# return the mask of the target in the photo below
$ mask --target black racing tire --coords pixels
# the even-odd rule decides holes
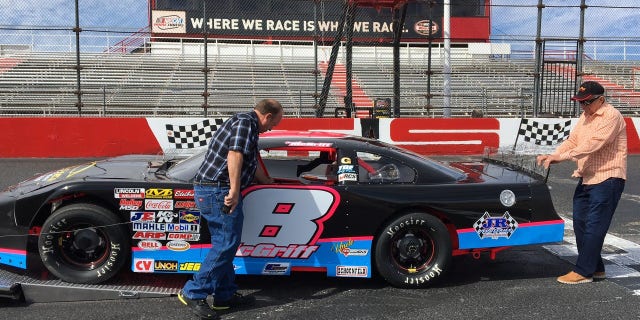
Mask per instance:
[[[73,283],[92,284],[104,282],[118,273],[128,259],[130,248],[129,232],[127,226],[120,221],[115,214],[104,208],[93,204],[79,203],[65,206],[55,211],[44,223],[38,241],[38,246],[40,257],[45,267],[54,275],[64,281]]]
[[[452,246],[450,236],[446,226],[437,218],[425,213],[410,213],[398,217],[389,222],[376,238],[375,252],[374,256],[377,273],[393,286],[404,288],[417,288],[426,287],[441,279],[450,266],[452,255]]]

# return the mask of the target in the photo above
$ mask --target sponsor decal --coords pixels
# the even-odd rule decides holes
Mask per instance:
[[[135,272],[154,272],[154,260],[152,259],[134,259],[133,263],[134,271]]]
[[[340,164],[345,165],[351,165],[352,163],[351,158],[347,157],[342,157],[340,160]]]
[[[197,205],[196,205],[195,201],[186,201],[182,200],[180,201],[175,201],[174,206],[175,209],[197,209]]]
[[[368,255],[368,249],[352,249],[351,246],[352,246],[354,242],[350,239],[349,241],[345,242],[341,242],[333,245],[331,249],[332,252],[339,253],[343,254],[345,257],[352,256],[364,256]]]
[[[368,254],[368,249],[358,249],[348,248],[344,248],[341,252],[345,257],[352,256],[367,256]]]
[[[300,245],[292,244],[286,247],[282,246],[278,246],[268,243],[264,243],[253,246],[245,245],[241,244],[236,253],[236,257],[275,258],[273,257],[296,259],[306,259],[310,257],[312,253],[316,251],[320,246]]]
[[[287,274],[289,269],[290,265],[289,263],[267,263],[264,267],[262,273],[262,274],[269,275],[282,275]]]
[[[329,142],[327,143],[317,142],[313,142],[293,141],[286,141],[285,144],[292,147],[332,147],[334,143]]]
[[[337,172],[338,174],[345,173],[355,173],[355,166],[353,165],[340,165]]]
[[[187,242],[182,240],[172,240],[168,242],[167,242],[166,246],[169,250],[176,251],[185,251],[189,249],[191,245]]]
[[[173,198],[176,199],[193,199],[195,193],[193,189],[175,189]]]
[[[174,11],[156,10],[152,10],[151,14],[151,18],[152,24],[151,23],[152,32],[167,33],[186,33],[186,11]]]
[[[161,189],[156,188],[152,189],[147,189],[145,192],[145,198],[152,199],[172,199],[173,197],[173,190],[171,189]]]
[[[149,199],[145,200],[145,210],[173,210],[173,201],[171,200],[162,200],[152,199]]]
[[[130,213],[130,221],[135,222],[155,222],[155,212],[143,211],[135,211]]]
[[[156,213],[156,222],[161,223],[177,223],[178,221],[178,213],[171,211],[160,211]]]
[[[115,188],[114,191],[114,198],[123,199],[121,198],[130,199],[141,199],[145,198],[145,189],[143,188]]]
[[[131,211],[140,210],[140,208],[143,204],[143,200],[129,199],[120,199],[119,203],[120,207],[119,211],[120,210]]]
[[[509,239],[511,237],[518,227],[517,221],[511,217],[508,211],[501,217],[491,217],[487,211],[481,218],[473,224],[473,227],[480,238],[481,239],[490,238],[492,239],[505,238]]]
[[[180,211],[180,217],[179,222],[182,223],[195,224],[199,224],[200,220],[200,212],[198,211]]]
[[[170,224],[166,224],[166,231],[175,232],[201,233],[200,232],[200,225],[198,224],[180,224],[168,223]]]
[[[357,181],[358,177],[356,173],[340,173],[342,174],[338,174],[338,180],[339,182],[346,181]]]
[[[132,230],[135,231],[160,231],[162,232],[167,231],[167,224],[152,223],[142,222],[132,222]]]
[[[180,271],[199,271],[201,266],[201,263],[195,262],[187,262],[183,263],[180,263],[179,268]]]
[[[438,33],[439,29],[439,27],[437,23],[433,21],[427,20],[423,20],[416,22],[414,25],[414,31],[419,34],[425,36],[434,35]]]
[[[152,240],[146,239],[138,242],[137,246],[141,249],[143,250],[147,250],[151,251],[158,250],[162,248],[162,244],[158,241],[156,240]]]
[[[194,233],[169,233],[166,239],[169,240],[175,240],[194,241],[199,241],[200,239],[200,234]]]
[[[132,239],[139,239],[160,240],[165,240],[167,235],[163,232],[140,231],[136,231],[133,236]]]
[[[177,261],[167,260],[155,260],[154,265],[154,271],[176,272],[177,272],[178,268],[178,263]]]
[[[368,277],[368,267],[366,266],[336,266],[336,276],[339,277]]]

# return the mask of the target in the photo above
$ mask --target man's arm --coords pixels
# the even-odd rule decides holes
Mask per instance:
[[[274,179],[268,176],[264,170],[263,169],[262,165],[259,163],[256,170],[255,175],[255,179],[257,183],[262,184],[270,184],[274,183]]]
[[[230,150],[227,157],[227,163],[230,182],[230,187],[229,194],[225,198],[224,204],[232,208],[231,209],[230,212],[232,212],[238,204],[239,200],[241,181],[241,172],[243,161],[243,156],[242,152]]]

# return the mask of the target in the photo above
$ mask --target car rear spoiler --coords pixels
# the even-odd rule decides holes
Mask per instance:
[[[499,148],[485,147],[482,159],[487,162],[501,165],[514,170],[522,171],[539,180],[543,180],[547,184],[550,168],[545,169],[543,166],[538,166],[536,162],[537,154],[533,154],[524,150],[517,150],[510,148]]]

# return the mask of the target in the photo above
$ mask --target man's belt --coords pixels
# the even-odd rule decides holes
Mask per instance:
[[[198,180],[200,181],[194,180],[193,184],[196,185],[214,186],[221,187],[230,187],[230,185],[229,181],[223,181],[203,180]]]

